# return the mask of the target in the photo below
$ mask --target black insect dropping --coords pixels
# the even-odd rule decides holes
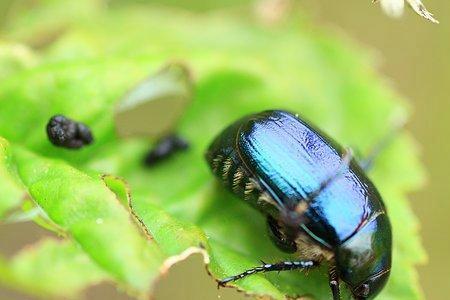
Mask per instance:
[[[170,135],[160,139],[157,143],[155,147],[150,150],[146,156],[144,163],[148,166],[152,166],[161,161],[171,156],[175,153],[179,151],[188,150],[189,146],[188,142],[184,139],[177,135]]]
[[[68,148],[73,149],[77,149],[89,144],[93,143],[93,136],[90,129],[83,123],[77,122],[62,115],[54,115],[49,121],[46,128],[48,137],[51,142],[56,146]]]

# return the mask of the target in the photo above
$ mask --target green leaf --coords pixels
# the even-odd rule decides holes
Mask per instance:
[[[372,70],[370,59],[349,42],[343,42],[311,27],[301,15],[295,14],[277,26],[267,27],[250,18],[245,21],[230,14],[203,14],[145,6],[135,7],[118,6],[108,10],[98,8],[94,18],[68,17],[65,32],[42,53],[40,64],[31,70],[17,73],[0,83],[0,134],[12,142],[14,160],[20,176],[34,199],[55,223],[67,231],[89,257],[120,285],[145,293],[160,271],[166,271],[171,264],[194,252],[203,253],[214,278],[223,278],[260,264],[259,259],[276,262],[290,257],[276,249],[267,237],[264,218],[242,201],[236,199],[216,183],[203,158],[203,153],[210,142],[226,125],[245,114],[266,109],[283,108],[299,112],[339,141],[365,153],[392,129],[393,124],[407,116],[408,109],[399,97],[384,84]],[[195,100],[180,123],[178,131],[192,143],[190,150],[152,168],[142,166],[142,159],[149,146],[145,139],[119,140],[115,135],[113,117],[115,103],[130,87],[168,61],[179,58],[191,66],[197,82]],[[372,176],[385,200],[393,226],[394,238],[394,263],[391,278],[380,299],[421,299],[415,265],[426,259],[417,232],[417,221],[407,203],[406,194],[421,185],[423,174],[413,142],[404,132],[379,157]],[[286,295],[310,295],[318,299],[330,299],[325,266],[306,274],[298,272],[258,275],[236,282],[236,286],[250,294],[271,296],[281,300]],[[56,148],[46,140],[44,127],[50,116],[59,112],[88,124],[94,132],[95,144],[77,151]],[[131,200],[122,182],[109,177],[103,182],[100,174],[113,174],[127,181],[131,190]],[[131,205],[140,222],[133,223],[126,204]],[[147,242],[139,227],[151,234],[154,242]],[[11,36],[23,36],[12,27]],[[39,29],[39,19],[27,18],[35,23]],[[344,290],[344,298],[348,298],[348,291]]]
[[[16,207],[21,202],[21,198],[25,196],[25,193],[18,180],[13,174],[15,172],[11,168],[11,157],[8,144],[5,140],[0,137],[0,191],[2,191],[0,198],[0,221],[4,217],[6,213]]]
[[[12,74],[18,71],[34,66],[36,63],[37,58],[36,58],[34,53],[27,47],[23,45],[14,43],[7,43],[0,40],[0,79],[3,79]]]
[[[63,162],[45,159],[39,157],[19,147],[15,147],[14,155],[19,175],[30,194],[38,205],[45,211],[51,220],[69,233],[73,238],[90,257],[120,283],[126,284],[134,292],[144,293],[148,290],[150,281],[155,277],[155,272],[163,259],[158,246],[146,241],[130,218],[126,210],[117,200],[116,196],[106,186],[100,178],[91,177],[77,170]]]
[[[61,297],[73,299],[78,298],[79,294],[88,286],[96,284],[106,280],[112,280],[99,267],[95,265],[83,251],[73,243],[66,241],[59,241],[52,239],[45,239],[30,247],[23,249],[8,261],[0,257],[0,279],[4,284],[38,295],[43,299],[47,299],[50,297]]]

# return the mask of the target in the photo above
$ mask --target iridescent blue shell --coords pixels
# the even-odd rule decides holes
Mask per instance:
[[[304,221],[299,228],[318,244],[334,253],[334,258],[337,265],[340,277],[352,287],[356,288],[363,282],[378,276],[378,290],[382,288],[388,277],[391,264],[391,229],[381,197],[377,190],[354,159],[342,171],[344,149],[338,144],[319,130],[297,116],[287,111],[267,111],[242,118],[227,128],[213,141],[206,154],[206,158],[213,171],[229,189],[264,213],[279,218],[280,210],[294,207],[299,203],[307,201]],[[322,184],[337,172],[341,172],[311,202],[308,197],[320,188]]]

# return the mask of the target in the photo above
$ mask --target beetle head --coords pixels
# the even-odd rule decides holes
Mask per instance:
[[[360,284],[355,288],[351,290],[355,299],[370,299],[376,296],[382,289],[386,283],[389,277],[390,272],[389,268],[388,270],[382,271],[378,274],[373,275],[367,280],[361,284]]]
[[[349,239],[339,246],[336,251],[336,260],[339,277],[348,285],[352,292],[355,299],[372,299],[380,292],[386,283],[390,274],[391,260],[391,230],[389,222],[385,214],[380,214],[365,225]]]

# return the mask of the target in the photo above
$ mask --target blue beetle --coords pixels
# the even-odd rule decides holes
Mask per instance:
[[[299,116],[285,111],[273,110],[247,116],[240,119],[225,129],[212,143],[206,153],[206,159],[212,171],[228,189],[266,215],[270,235],[275,244],[282,250],[289,253],[298,253],[299,261],[286,261],[270,264],[266,263],[237,275],[223,279],[218,284],[223,286],[228,283],[259,272],[278,271],[315,268],[325,261],[329,266],[329,282],[333,299],[340,299],[339,281],[342,280],[350,289],[355,299],[370,299],[375,297],[385,285],[390,275],[392,245],[391,228],[384,204],[378,191],[365,174],[364,169],[352,156],[350,151],[344,148]]]

